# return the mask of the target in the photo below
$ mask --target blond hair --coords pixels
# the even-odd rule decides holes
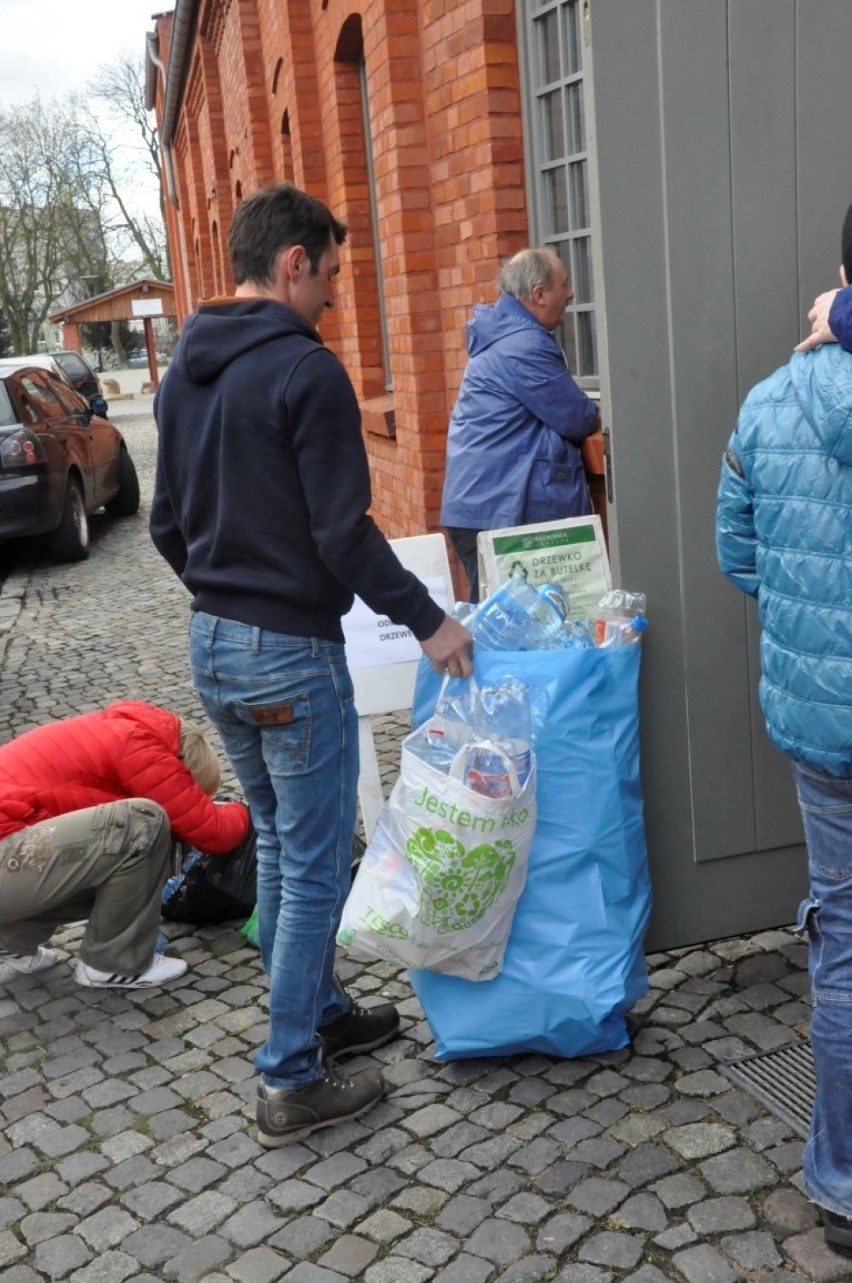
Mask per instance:
[[[221,775],[218,757],[199,727],[190,721],[180,718],[180,757],[192,774],[199,788],[211,797],[218,791]]]

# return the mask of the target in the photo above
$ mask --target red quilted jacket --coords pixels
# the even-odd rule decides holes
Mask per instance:
[[[112,704],[104,710],[48,724],[28,732],[0,747],[0,839],[36,823],[77,810],[127,798],[140,797],[157,802],[168,813],[174,837],[211,854],[227,853],[241,841],[248,831],[248,810],[240,803],[217,804],[200,789],[180,758],[180,722],[177,714],[140,702],[126,701]]]

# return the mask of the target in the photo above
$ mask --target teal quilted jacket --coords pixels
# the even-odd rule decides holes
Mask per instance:
[[[852,355],[834,343],[798,355],[749,393],[723,459],[717,503],[716,540],[720,568],[736,587],[757,597],[762,628],[760,698],[769,734],[776,745],[795,760],[837,777],[852,777]]]

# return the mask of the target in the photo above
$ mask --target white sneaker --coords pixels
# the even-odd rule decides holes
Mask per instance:
[[[30,955],[20,954],[0,950],[0,962],[4,963],[19,973],[29,974],[46,970],[56,965],[58,958],[56,951],[40,945],[35,953]]]
[[[106,972],[88,965],[82,959],[78,959],[75,968],[75,976],[78,983],[86,987],[127,989],[144,988],[162,985],[184,974],[187,969],[187,964],[184,960],[155,953],[152,963],[146,970],[135,975],[124,975]]]

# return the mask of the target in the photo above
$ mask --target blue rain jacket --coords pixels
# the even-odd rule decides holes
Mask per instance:
[[[757,597],[762,628],[760,698],[771,740],[794,760],[837,777],[852,777],[852,355],[833,343],[798,355],[749,393],[723,460],[717,507],[717,553],[722,572],[741,590]]]
[[[468,362],[449,426],[441,521],[446,526],[484,530],[582,515],[592,510],[578,444],[598,427],[598,408],[573,381],[556,340],[513,296],[503,295],[494,307],[478,305],[467,328]]]

